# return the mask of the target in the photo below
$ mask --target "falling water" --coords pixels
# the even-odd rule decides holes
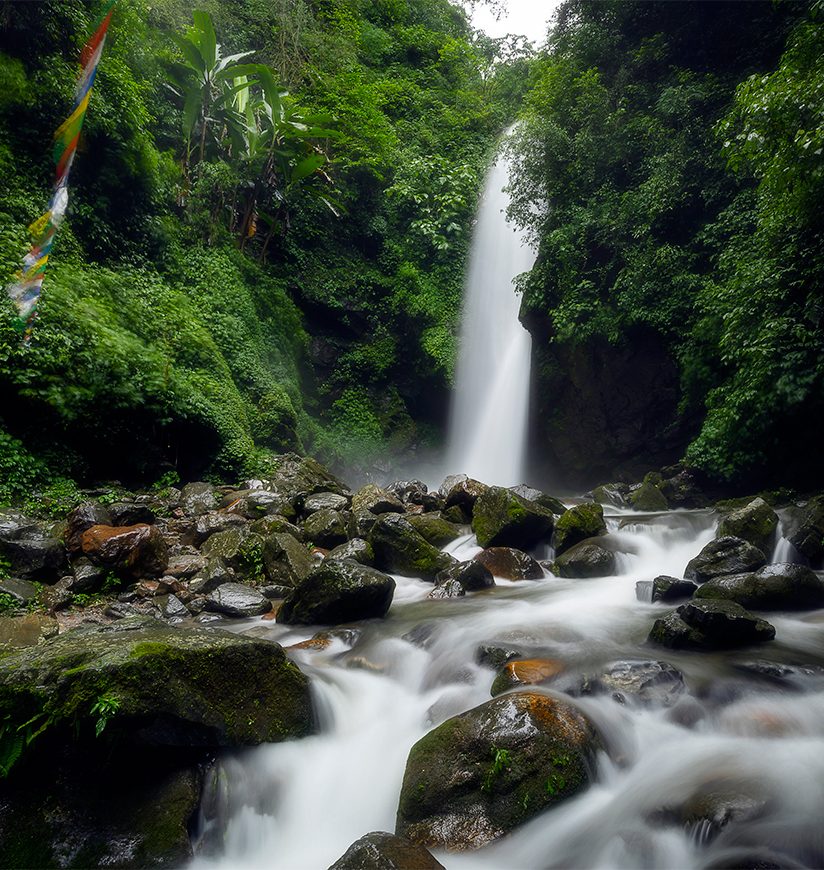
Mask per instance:
[[[522,483],[528,412],[531,338],[518,319],[520,301],[514,287],[514,277],[532,268],[536,254],[525,241],[523,234],[505,219],[510,197],[504,189],[509,182],[510,162],[502,153],[488,175],[474,234],[466,286],[460,340],[460,351],[450,427],[448,454],[450,472],[461,471],[487,483],[508,486]]]

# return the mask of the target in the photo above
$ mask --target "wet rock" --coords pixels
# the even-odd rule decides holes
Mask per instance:
[[[80,553],[82,548],[81,538],[83,533],[94,526],[103,525],[113,525],[112,520],[107,508],[97,502],[86,502],[75,508],[68,516],[65,537],[65,545],[70,554]]]
[[[458,563],[439,573],[436,578],[437,585],[428,597],[434,599],[463,597],[467,592],[480,590],[493,587],[495,583],[491,573],[481,563],[471,560],[466,562]]]
[[[209,611],[232,617],[248,617],[257,616],[267,612],[272,608],[271,601],[257,590],[238,583],[223,583],[206,597],[205,609]]]
[[[0,541],[8,541],[18,539],[39,531],[39,527],[37,522],[12,509],[0,510]]]
[[[237,491],[227,494],[222,501],[221,506],[226,513],[235,514],[249,520],[253,520],[276,515],[291,519],[296,519],[297,512],[291,500],[280,493],[264,489],[257,489],[249,491]]]
[[[805,870],[805,865],[801,864],[783,854],[779,854],[768,849],[739,849],[726,850],[703,866],[700,870]]]
[[[38,530],[25,536],[0,542],[0,555],[10,566],[11,573],[18,577],[50,583],[55,581],[66,572],[67,565],[66,552],[62,541]]]
[[[448,508],[443,508],[440,512],[443,519],[459,526],[464,526],[470,524],[471,520],[471,515],[466,512],[460,505],[453,505]]]
[[[314,569],[278,611],[277,622],[288,624],[319,624],[336,625],[356,620],[384,617],[388,611],[394,594],[395,582],[392,578],[372,568],[348,561],[327,560]]]
[[[645,512],[661,512],[669,509],[669,504],[666,497],[655,482],[647,476],[642,484],[638,488],[631,491],[628,497],[628,501],[631,507],[637,510]]]
[[[734,537],[746,541],[766,554],[771,553],[778,521],[778,517],[774,510],[761,498],[756,498],[745,506],[729,513],[720,520],[718,528],[717,537]]]
[[[201,595],[209,594],[225,583],[234,582],[236,578],[234,571],[229,568],[221,558],[217,557],[207,562],[204,568],[189,584],[188,588],[191,593]]]
[[[813,664],[787,664],[763,660],[756,660],[747,662],[737,662],[732,665],[735,669],[766,682],[791,691],[801,691],[819,688],[824,682],[824,666]]]
[[[615,699],[622,703],[632,700],[643,704],[670,707],[686,692],[686,686],[681,672],[667,662],[642,660],[630,660],[613,663],[600,673],[586,677],[581,686],[581,694],[612,694]]]
[[[554,514],[558,516],[564,513],[567,509],[566,505],[558,499],[540,490],[528,486],[523,484],[508,488],[515,494],[529,501],[531,501],[548,509]]]
[[[699,587],[692,581],[662,575],[657,577],[652,581],[651,596],[651,601],[669,603],[692,597],[692,596]]]
[[[190,617],[189,611],[176,595],[172,594],[158,596],[155,600],[155,604],[160,610],[161,615],[166,619],[178,620]]]
[[[147,505],[134,502],[119,502],[109,505],[108,510],[111,517],[111,525],[119,527],[131,526],[141,524],[151,525],[156,519],[156,515]]]
[[[18,616],[0,616],[0,655],[9,650],[34,646],[42,641],[58,634],[59,628],[57,621],[53,617],[38,613],[29,613]]]
[[[378,519],[370,532],[369,539],[375,554],[376,564],[380,569],[405,576],[419,577],[434,582],[437,574],[455,563],[454,559],[429,543],[415,529],[405,517],[395,514],[385,514]]]
[[[248,525],[241,528],[230,529],[212,535],[202,547],[201,553],[208,563],[219,560],[225,565],[233,570],[239,579],[257,580],[262,576],[264,569],[263,551],[264,539],[252,531]]]
[[[418,480],[408,480],[393,483],[386,487],[388,491],[397,497],[406,505],[421,505],[425,511],[436,511],[441,509],[445,503],[444,497],[438,493],[429,493],[427,485]]]
[[[94,526],[84,532],[81,537],[82,554],[92,561],[126,575],[137,577],[146,576],[159,576],[164,573],[168,564],[168,547],[160,531],[155,526],[141,525],[122,527]]]
[[[693,599],[666,616],[656,621],[649,635],[649,641],[669,648],[706,650],[732,648],[767,642],[775,638],[775,628],[767,622],[755,616],[736,603],[729,601],[701,600]]]
[[[689,562],[685,571],[685,579],[692,580],[700,584],[718,576],[744,573],[756,570],[766,564],[766,558],[763,552],[746,541],[730,536],[725,536],[714,540],[707,544],[696,557]]]
[[[694,508],[707,507],[710,502],[702,491],[692,472],[687,469],[678,470],[675,474],[670,474],[673,469],[665,470],[665,474],[671,475],[660,481],[659,487],[671,507]]]
[[[65,633],[35,647],[0,657],[0,717],[9,712],[14,722],[27,720],[31,709],[47,712],[55,726],[95,730],[93,709],[103,685],[107,694],[118,699],[119,708],[106,727],[123,742],[176,747],[212,747],[250,745],[302,736],[313,731],[313,714],[307,678],[286,657],[278,643],[212,629],[171,627],[155,620],[133,619],[108,626],[86,627]]]
[[[790,511],[788,518],[785,536],[795,548],[814,564],[820,564],[824,559],[824,495],[819,495],[811,499],[805,504]]]
[[[201,546],[213,535],[230,530],[242,528],[248,524],[246,518],[240,515],[223,511],[211,511],[198,517],[194,529],[192,542],[197,546]]]
[[[540,564],[535,559],[519,550],[505,547],[495,547],[484,550],[473,558],[485,567],[496,577],[513,581],[543,579],[544,572]]]
[[[346,495],[348,491],[346,486],[312,457],[302,457],[295,454],[285,454],[275,458],[276,471],[265,483],[266,487],[284,496],[296,507],[302,506],[308,497],[319,493],[328,492]]]
[[[52,585],[42,587],[39,593],[38,600],[39,604],[50,613],[65,609],[71,605],[73,601],[73,595],[71,589],[71,585],[74,578],[71,576],[65,576]]]
[[[101,566],[96,565],[87,558],[82,556],[75,559],[71,566],[72,578],[68,585],[69,591],[75,593],[86,593],[98,591],[105,581],[108,571]]]
[[[249,526],[249,531],[263,538],[276,534],[287,534],[291,536],[300,543],[305,543],[305,538],[302,530],[284,517],[277,515],[271,515],[259,519],[252,522]]]
[[[174,577],[184,579],[193,577],[205,568],[206,562],[199,553],[194,552],[192,553],[179,553],[170,557],[166,570],[167,574]]]
[[[361,538],[354,538],[349,541],[335,548],[328,554],[328,559],[348,560],[372,567],[375,562],[375,555],[372,546],[365,540]]]
[[[214,488],[211,484],[204,482],[195,482],[184,485],[181,492],[180,506],[186,516],[191,517],[198,517],[214,510],[218,505],[218,498]]]
[[[415,530],[429,543],[439,548],[445,546],[462,535],[463,531],[459,526],[443,518],[440,512],[432,512],[414,515],[406,517]]]
[[[476,650],[475,657],[475,661],[480,665],[496,669],[499,669],[512,660],[525,657],[524,652],[522,648],[508,645],[498,644],[482,644]]]
[[[602,505],[608,505],[616,507],[626,507],[628,503],[627,498],[629,494],[629,485],[618,483],[599,485],[592,492],[592,496],[596,502]]]
[[[584,541],[576,545],[558,557],[552,565],[552,570],[557,576],[569,578],[591,578],[609,576],[616,572],[616,562],[614,552],[601,546],[593,541]]]
[[[15,600],[19,605],[24,606],[37,600],[38,595],[38,590],[32,583],[26,580],[14,578],[0,578],[0,594],[9,596]]]
[[[589,785],[598,740],[591,724],[577,709],[562,701],[540,694],[522,692],[501,696],[447,721],[418,741],[410,751],[401,791],[396,832],[423,846],[456,850],[478,849],[552,806],[562,802]]]
[[[596,503],[583,503],[572,507],[567,510],[557,519],[553,536],[553,542],[557,556],[561,554],[580,542],[606,533],[606,525],[604,520],[602,504]]]
[[[527,549],[543,541],[549,540],[554,526],[554,517],[551,511],[525,499],[502,487],[490,487],[475,501],[472,523],[472,528],[476,535],[479,545],[483,547],[504,546]]]
[[[695,594],[696,599],[730,600],[752,610],[804,610],[824,607],[824,581],[806,566],[788,563],[767,565],[753,573],[722,576],[711,579],[698,588]]]
[[[351,499],[347,496],[330,492],[321,492],[307,497],[303,505],[303,512],[307,515],[314,513],[320,510],[326,510],[341,511],[346,510],[350,507]]]
[[[317,632],[311,639],[298,643],[294,644],[286,648],[288,650],[311,650],[322,651],[328,649],[334,641],[339,641],[349,648],[353,648],[360,638],[362,633],[360,629],[352,628],[345,628],[343,629],[334,629]]]
[[[313,513],[304,521],[303,530],[306,537],[318,546],[331,549],[345,543],[350,537],[348,524],[344,515],[340,512],[328,509],[322,509]]]
[[[431,647],[438,635],[438,629],[435,623],[429,622],[417,624],[414,628],[402,635],[402,639],[414,645],[423,649],[428,649]]]
[[[264,542],[262,552],[265,574],[270,583],[278,585],[294,587],[307,577],[313,567],[311,557],[305,545],[298,543],[290,534],[280,533],[267,537]]]
[[[445,498],[444,508],[448,509],[456,506],[460,508],[465,516],[470,519],[473,515],[475,504],[478,498],[488,490],[487,486],[479,481],[462,475],[458,475],[445,481],[441,491]],[[448,481],[452,482],[447,486]]]
[[[564,663],[553,659],[523,659],[515,661],[511,661],[505,664],[493,682],[490,695],[495,696],[512,689],[547,684],[566,670]]]
[[[352,508],[355,513],[370,512],[377,515],[387,513],[405,513],[405,507],[403,503],[398,497],[374,484],[367,484],[356,492],[352,498]]]
[[[403,838],[390,833],[376,832],[363,836],[352,845],[343,856],[332,865],[328,870],[444,870],[443,865],[434,858],[428,850]]]

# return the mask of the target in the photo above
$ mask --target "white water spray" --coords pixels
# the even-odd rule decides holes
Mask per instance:
[[[531,338],[518,319],[520,300],[514,289],[514,278],[532,267],[536,255],[520,231],[505,219],[510,196],[503,190],[509,181],[510,162],[501,154],[488,175],[473,239],[465,295],[460,338],[460,347],[447,453],[449,471],[466,473],[488,484],[508,486],[522,483],[528,413]]]

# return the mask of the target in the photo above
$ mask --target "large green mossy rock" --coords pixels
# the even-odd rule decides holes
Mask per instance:
[[[408,519],[398,514],[382,514],[369,532],[369,541],[374,551],[377,567],[382,570],[406,576],[417,577],[434,582],[437,574],[454,564],[456,560],[441,551],[426,540],[411,524]]]
[[[157,621],[137,618],[109,626],[74,630],[32,647],[0,658],[0,722],[6,714],[21,724],[34,716],[49,723],[49,728],[68,725],[82,729],[97,716],[93,709],[102,696],[116,700],[116,712],[108,727],[130,742],[160,746],[209,747],[253,745],[304,736],[313,730],[314,719],[308,680],[277,643],[204,627],[173,628]]]
[[[754,615],[735,602],[727,600],[694,599],[656,620],[648,638],[649,642],[673,649],[714,650],[744,647],[771,641],[775,636],[775,628],[768,622]]]
[[[461,527],[443,518],[440,512],[431,512],[414,515],[409,515],[407,518],[412,527],[433,546],[442,547],[452,542],[463,534]]]
[[[753,573],[717,577],[701,585],[695,593],[695,598],[733,601],[748,609],[757,610],[804,610],[824,607],[824,581],[808,567],[795,564],[782,563],[769,565]]]
[[[648,475],[640,487],[630,492],[628,499],[631,506],[637,510],[647,512],[661,512],[669,509],[669,504],[667,499],[657,484]]]
[[[718,537],[730,536],[742,539],[765,553],[770,553],[772,549],[772,544],[778,522],[778,517],[774,510],[761,498],[757,498],[743,507],[731,512],[721,519],[717,533]]]
[[[557,556],[584,540],[605,534],[607,530],[604,519],[603,508],[600,503],[583,503],[569,508],[556,520],[553,541]]]
[[[295,508],[301,508],[305,499],[312,495],[329,492],[341,495],[347,493],[347,487],[313,457],[302,457],[291,453],[274,457],[275,471],[266,482],[266,488],[289,500]]]
[[[550,510],[528,500],[505,488],[499,487],[490,487],[475,501],[472,523],[472,529],[481,547],[506,546],[526,550],[550,538],[554,525],[554,516]]]
[[[752,572],[764,566],[767,560],[764,552],[743,539],[725,535],[709,542],[696,557],[689,561],[684,572],[684,578],[700,584],[719,576]]]
[[[336,625],[357,620],[384,617],[388,611],[394,595],[395,581],[386,574],[353,561],[327,559],[310,573],[293,592],[278,612],[276,621],[287,624]]]
[[[415,743],[409,754],[399,802],[396,833],[422,846],[458,850],[477,849],[500,837],[550,807],[559,804],[585,788],[590,781],[598,740],[592,724],[574,707],[558,699],[532,692],[519,692],[496,698],[445,722]]]

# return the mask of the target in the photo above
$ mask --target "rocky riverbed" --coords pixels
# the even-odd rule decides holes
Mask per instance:
[[[197,482],[163,492],[96,492],[58,523],[9,509],[0,512],[0,858],[2,866],[179,866],[196,854],[202,863],[259,863],[262,842],[275,866],[391,867],[484,866],[599,866],[618,838],[632,867],[673,856],[706,867],[729,846],[754,852],[749,866],[814,866],[820,852],[807,834],[787,846],[782,791],[770,780],[742,785],[735,766],[720,786],[708,772],[660,794],[605,840],[598,854],[584,849],[579,828],[597,796],[630,778],[644,761],[630,738],[661,728],[687,742],[740,727],[742,704],[754,703],[753,728],[758,737],[804,736],[823,749],[821,731],[791,709],[806,697],[813,710],[823,685],[824,497],[752,497],[712,505],[684,469],[652,474],[634,486],[608,483],[584,498],[564,501],[529,487],[500,488],[457,475],[432,492],[418,480],[351,490],[314,460],[286,454],[271,479],[223,486]],[[306,824],[292,815],[303,797],[341,820],[316,842],[305,841]],[[555,828],[563,849],[541,864],[529,850],[539,824]],[[371,796],[350,780],[351,807],[335,771],[358,778],[346,755],[375,776]],[[667,850],[669,833],[698,827],[707,835],[699,843]],[[786,741],[774,750],[795,760]],[[626,846],[629,828],[642,832]]]

